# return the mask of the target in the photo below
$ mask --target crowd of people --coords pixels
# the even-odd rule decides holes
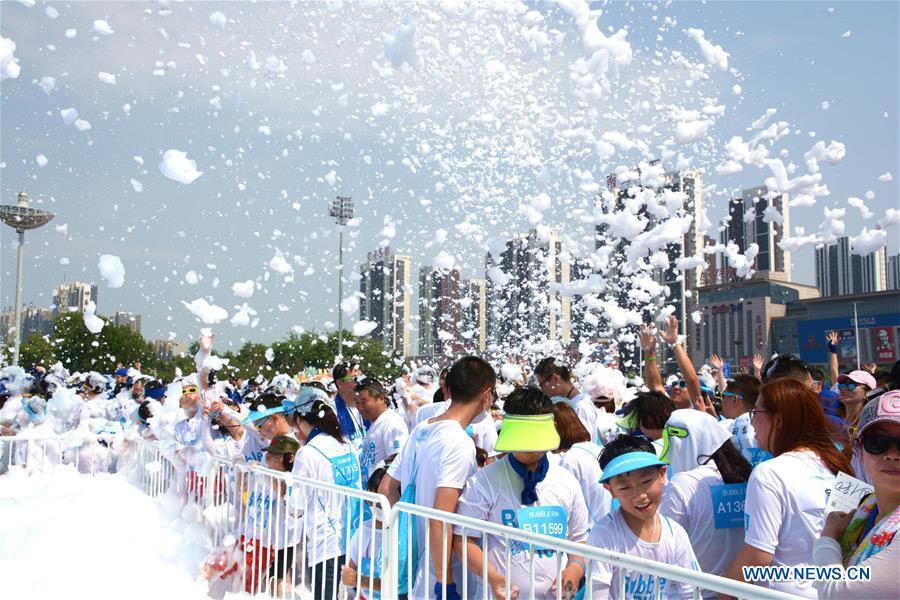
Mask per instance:
[[[70,374],[59,364],[27,373],[13,366],[0,371],[0,435],[35,438],[77,431],[90,435],[72,447],[29,446],[24,456],[0,456],[0,473],[23,463],[63,462],[74,453],[86,464],[114,471],[132,439],[151,440],[170,451],[189,491],[202,484],[193,467],[201,454],[255,465],[330,484],[383,494],[392,505],[400,501],[745,582],[749,568],[771,566],[871,567],[866,581],[785,579],[756,582],[805,598],[899,598],[900,543],[892,544],[900,523],[900,361],[887,373],[870,366],[840,373],[835,338],[829,335],[829,363],[824,372],[793,356],[755,357],[752,372],[727,372],[717,355],[698,369],[691,363],[674,317],[667,318],[658,332],[652,324],[640,327],[642,377],[631,381],[614,368],[584,360],[572,365],[560,357],[492,364],[479,356],[463,356],[439,371],[429,366],[407,369],[393,382],[368,376],[352,361],[336,363],[329,379],[303,382],[289,375],[218,381],[223,364],[212,354],[212,336],[202,336],[194,372],[167,383],[141,373],[140,366],[121,367],[110,378],[99,373]],[[410,598],[460,598],[463,576],[471,597],[520,598],[576,597],[589,586],[596,598],[690,597],[691,586],[600,561],[590,559],[456,526],[448,536],[444,521],[421,518],[410,544],[404,544],[399,595]],[[380,598],[380,547],[371,538],[386,515],[346,504],[340,496],[308,491],[287,499],[275,537],[251,539],[248,531],[237,531],[237,547],[253,552],[253,559],[236,561],[239,569],[263,561],[268,585],[290,591],[301,568],[310,574],[315,598],[335,598],[340,586],[357,587],[353,597]],[[853,511],[826,510],[840,473],[872,486]],[[663,380],[655,354],[662,343],[673,349],[679,372]],[[222,571],[206,568],[212,580]]]

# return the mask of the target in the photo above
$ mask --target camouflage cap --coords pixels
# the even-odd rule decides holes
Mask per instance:
[[[279,435],[272,440],[269,446],[263,449],[263,451],[274,454],[296,454],[300,447],[300,443],[295,439],[286,435]]]

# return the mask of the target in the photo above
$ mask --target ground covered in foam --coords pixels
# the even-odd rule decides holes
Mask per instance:
[[[114,475],[84,476],[67,467],[61,467],[53,471],[33,474],[11,473],[0,477],[0,576],[4,598],[89,598],[93,600],[134,598],[206,598],[206,582],[196,582],[196,575],[209,546],[202,528],[184,523],[179,514],[165,508],[123,479]]]

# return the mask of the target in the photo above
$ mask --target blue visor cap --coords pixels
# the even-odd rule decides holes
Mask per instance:
[[[646,467],[663,466],[667,464],[658,459],[655,454],[647,452],[631,452],[616,457],[608,463],[604,469],[599,482],[604,483],[617,476]]]
[[[274,414],[283,413],[285,409],[282,405],[274,408],[255,411],[251,411],[247,417],[243,420],[243,424],[256,422],[266,418]]]

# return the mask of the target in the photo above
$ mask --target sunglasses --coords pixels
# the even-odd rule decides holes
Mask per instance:
[[[853,383],[839,383],[837,387],[841,390],[854,391],[858,385],[859,384]]]
[[[896,437],[884,435],[862,435],[862,445],[866,452],[873,455],[880,455],[886,453],[892,445],[900,452],[900,437]]]
[[[722,397],[736,397],[742,400],[743,400],[743,395],[738,393],[730,392],[726,392],[728,391],[722,393]]]
[[[183,387],[183,394],[190,394],[197,393],[200,389],[196,386],[190,385]]]

